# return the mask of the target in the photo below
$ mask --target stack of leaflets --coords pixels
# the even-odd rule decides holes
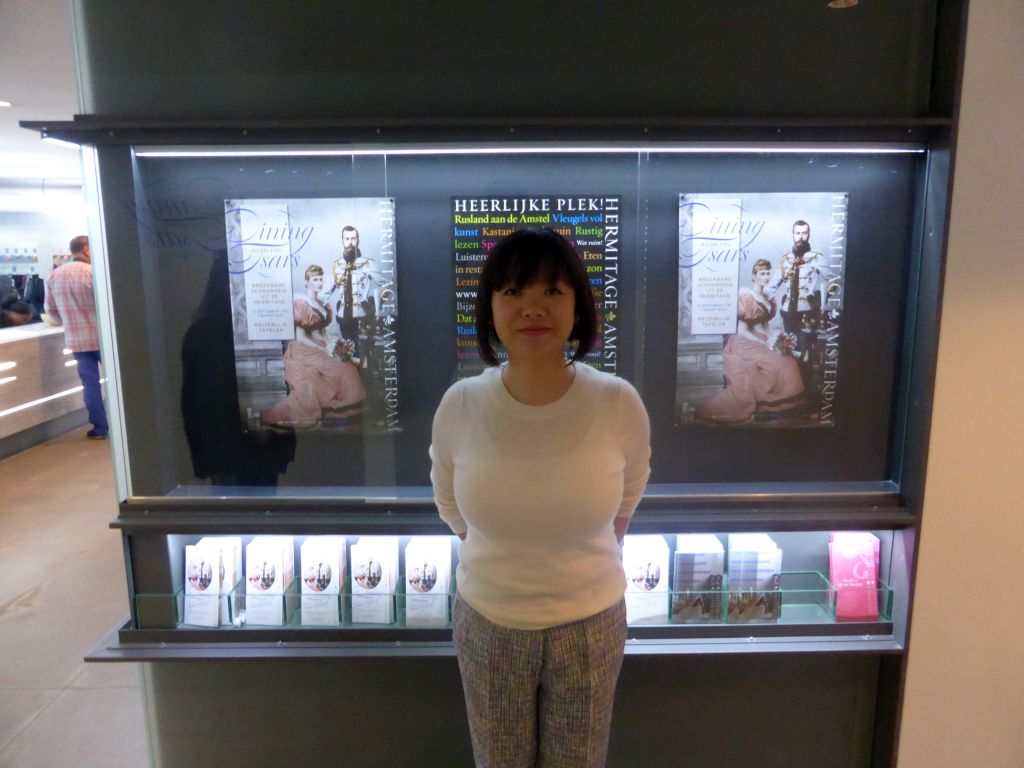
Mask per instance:
[[[781,610],[781,594],[779,590],[781,575],[782,551],[766,533],[753,534],[730,534],[728,538],[728,574],[729,580],[728,623],[766,622],[778,621]]]
[[[195,545],[187,545],[185,555],[185,582],[184,623],[199,626],[213,627],[232,624],[232,618],[229,606],[229,595],[240,577],[242,552],[240,537],[213,536],[201,538]]]
[[[863,621],[877,621],[879,617],[878,606],[878,584],[880,543],[877,537],[867,532],[837,532],[832,534],[829,545],[830,581],[833,586],[833,596],[835,608],[836,622]]]
[[[673,566],[673,585],[672,616],[674,621],[686,623],[703,623],[720,621],[721,615],[721,594],[724,560],[724,549],[717,536],[710,534],[677,535]]]
[[[625,595],[628,624],[649,624],[668,623],[668,589],[669,547],[662,535],[626,535],[623,540],[622,557],[627,583]]]
[[[449,593],[451,566],[451,538],[447,536],[413,536],[405,548],[405,569],[406,575],[405,588],[406,626],[427,627],[446,627],[449,622]]]
[[[301,596],[301,624],[309,626],[339,626],[342,620],[341,587],[345,582],[346,560],[346,538],[342,536],[306,536],[300,548]]]
[[[185,552],[185,574],[184,623],[197,626],[216,627],[219,623],[219,611],[220,597],[218,588],[222,566],[219,548],[197,545],[186,545]]]
[[[392,624],[395,619],[394,595],[398,578],[398,536],[362,536],[351,548],[352,588],[351,623]]]
[[[284,626],[291,618],[291,612],[294,606],[285,596],[294,578],[294,540],[292,536],[255,536],[246,548],[246,609],[245,620],[247,625]]]

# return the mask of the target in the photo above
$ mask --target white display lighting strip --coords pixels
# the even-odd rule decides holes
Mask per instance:
[[[0,362],[0,371],[4,371],[9,370],[16,367],[17,363],[12,361],[7,361],[3,362]]]
[[[44,403],[53,400],[83,391],[83,386],[80,386],[25,403],[13,407],[0,412],[0,418],[7,416],[12,414]],[[11,377],[8,379],[0,379],[0,384],[2,384],[17,377]],[[100,385],[106,383],[106,378],[100,378]]]
[[[65,367],[69,367],[77,365],[77,361],[75,360],[69,360],[64,363]]]
[[[549,146],[437,147],[412,147],[398,148],[370,147],[355,149],[320,149],[298,148],[265,149],[211,148],[198,149],[167,147],[136,150],[136,156],[142,158],[189,158],[222,157],[242,158],[249,157],[330,157],[428,155],[539,154],[633,154],[637,153],[702,154],[918,154],[926,151],[923,147],[915,145],[841,145],[819,146],[753,144],[740,146],[727,145],[615,146],[583,146],[557,147]]]
[[[83,386],[78,386],[49,396],[18,405],[0,412],[0,418],[16,413],[46,402],[77,393],[83,390]]]
[[[0,378],[0,385],[6,384],[16,380],[18,376],[11,376],[7,377]]]
[[[78,144],[48,136],[43,136],[42,141],[55,146],[58,146],[77,151],[81,146]]]

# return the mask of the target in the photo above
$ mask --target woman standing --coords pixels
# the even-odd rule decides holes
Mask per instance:
[[[503,239],[491,250],[483,268],[477,299],[477,337],[481,355],[489,366],[481,375],[458,382],[447,391],[435,415],[431,448],[433,493],[442,518],[462,540],[453,633],[463,682],[475,757],[478,766],[603,766],[606,756],[614,690],[622,661],[626,630],[623,571],[618,546],[649,477],[649,421],[643,405],[631,384],[579,362],[592,347],[597,329],[592,292],[584,267],[568,242],[550,230],[522,230]],[[499,366],[495,343],[507,351],[508,362]]]
[[[699,421],[715,423],[740,424],[752,422],[755,414],[783,414],[806,406],[806,398],[798,364],[787,347],[773,348],[769,335],[768,323],[776,315],[776,299],[767,297],[765,290],[770,281],[771,263],[760,258],[752,265],[752,287],[739,290],[737,314],[739,321],[736,334],[730,336],[723,350],[723,365],[726,385],[724,390],[697,407],[695,416]]]
[[[323,289],[323,268],[313,263],[304,272],[305,294],[295,294],[293,301],[293,313],[295,328],[295,340],[289,343],[283,358],[285,377],[290,391],[286,398],[261,414],[261,422],[268,425],[283,426],[299,429],[317,428],[324,416],[336,418],[353,416],[362,411],[366,394],[357,367],[350,361],[336,359],[327,350],[329,339],[326,330],[332,323],[332,314],[329,306],[324,306],[317,296]]]

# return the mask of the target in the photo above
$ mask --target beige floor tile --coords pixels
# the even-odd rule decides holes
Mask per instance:
[[[52,577],[55,561],[60,562],[57,557],[41,557],[35,554],[14,551],[0,554],[0,613],[3,612],[4,605],[14,600],[26,592],[41,585],[48,579]]]
[[[149,765],[138,664],[85,664],[83,659],[129,612],[120,533],[108,528],[117,511],[109,444],[84,439],[84,427],[0,462],[0,481],[4,486],[4,500],[0,510],[0,768],[70,766],[77,768],[140,768]]]
[[[51,520],[40,521],[15,532],[0,534],[0,555],[19,553],[40,555],[50,558],[60,557],[64,561],[79,556],[96,544],[97,526],[96,522],[83,526],[74,519],[55,515]],[[87,541],[80,538],[83,533],[87,536]]]
[[[29,599],[23,604],[15,604],[0,617],[0,688],[61,688],[69,685],[82,671],[84,657],[122,620],[127,612],[127,607],[119,601],[79,606],[44,608],[33,605]]]
[[[117,688],[113,689],[70,689],[63,692],[24,729],[0,754],[0,768],[39,768],[43,766],[73,766],[77,768],[142,768],[149,765],[142,696],[138,689]]]
[[[62,692],[57,689],[4,690],[0,689],[0,752],[51,702]]]
[[[57,567],[51,569],[39,586],[36,604],[43,607],[71,606],[96,603],[120,602],[128,612],[127,585],[123,552],[119,534],[110,530],[102,541]]]
[[[60,552],[66,554],[84,550],[98,541],[117,512],[112,465],[108,446],[93,441],[70,441],[66,435],[0,461],[0,475],[4,484],[4,503],[0,513],[0,554],[14,552]]]
[[[141,686],[139,664],[124,662],[114,662],[110,663],[87,663],[82,671],[75,678],[70,687],[75,688],[137,688]]]

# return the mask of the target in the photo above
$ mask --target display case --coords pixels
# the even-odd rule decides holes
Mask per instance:
[[[933,341],[920,323],[937,309],[937,283],[932,278],[944,215],[942,128],[913,127],[911,140],[852,141],[856,131],[833,129],[831,141],[695,141],[704,128],[676,128],[677,141],[631,141],[624,127],[614,141],[556,140],[540,125],[513,142],[430,142],[430,129],[395,131],[391,143],[315,144],[282,129],[279,143],[212,145],[212,136],[182,129],[178,144],[154,144],[154,129],[96,132],[86,119],[46,131],[91,144],[86,150],[89,189],[99,202],[91,225],[106,361],[118,374],[108,389],[120,511],[113,525],[123,532],[132,617],[95,652],[105,658],[164,658],[287,653],[292,640],[330,653],[389,654],[421,644],[417,652],[450,654],[448,622],[407,626],[408,564],[398,556],[385,621],[352,622],[353,574],[347,571],[335,597],[340,621],[309,627],[300,608],[301,548],[307,536],[341,536],[348,563],[361,537],[399,536],[399,551],[420,537],[448,535],[431,502],[428,449],[433,410],[452,381],[476,373],[474,289],[480,263],[499,236],[521,226],[551,226],[574,242],[588,269],[599,312],[599,340],[587,363],[630,380],[642,395],[652,424],[652,476],[629,533],[661,535],[668,551],[684,533],[716,534],[728,556],[729,533],[767,532],[782,551],[768,620],[738,620],[743,588],[728,567],[716,589],[720,621],[683,621],[671,607],[687,600],[674,560],[663,572],[665,619],[636,621],[630,630],[630,653],[807,651],[901,653],[905,642],[917,517],[912,493],[924,451],[918,441],[928,416],[918,394],[930,385],[927,364]],[[187,549],[209,536],[239,536],[242,549],[268,535],[287,536],[296,579],[278,594],[283,617],[270,626],[246,620],[246,563],[223,589],[224,615],[212,627],[188,620]],[[872,531],[879,543],[870,621],[837,621],[836,586],[830,580],[830,532]],[[304,333],[297,308],[329,307],[325,346],[297,351]],[[319,365],[329,367],[333,390],[297,390],[294,383]],[[445,572],[454,573],[459,543],[452,537]],[[759,332],[759,345],[738,343]]]

